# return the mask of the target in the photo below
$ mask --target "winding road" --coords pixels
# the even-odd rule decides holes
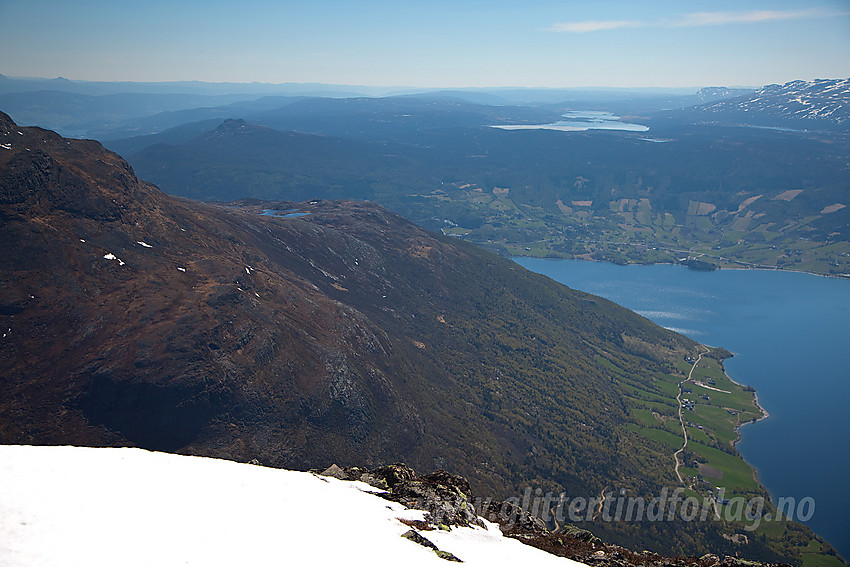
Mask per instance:
[[[674,453],[675,467],[675,473],[680,483],[687,488],[688,488],[679,470],[681,465],[679,455],[686,449],[689,439],[683,417],[683,409],[681,397],[682,393],[682,384],[692,379],[692,375],[703,355],[711,351],[706,346],[701,345],[706,351],[699,354],[687,376],[684,380],[680,381],[678,385],[679,391],[676,398],[678,403],[678,415],[684,439],[683,445],[679,450]]]
[[[675,467],[675,472],[680,483],[686,488],[694,488],[685,482],[679,470],[681,465],[679,457],[687,447],[689,439],[683,417],[683,410],[681,398],[682,392],[682,385],[686,382],[692,380],[692,376],[703,355],[708,353],[711,349],[703,345],[699,345],[706,350],[699,354],[690,371],[685,379],[679,382],[679,393],[676,398],[679,405],[678,412],[680,424],[684,440],[682,447],[674,453]],[[713,493],[708,498],[712,504],[716,520],[721,519],[720,510],[717,499]],[[723,392],[729,392],[698,383],[700,385],[706,388]]]

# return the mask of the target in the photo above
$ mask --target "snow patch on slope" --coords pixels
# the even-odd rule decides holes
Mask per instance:
[[[103,256],[104,259],[112,261],[117,261],[121,267],[122,266],[125,265],[125,262],[118,258],[112,253],[108,253]]]
[[[448,565],[432,551],[400,536],[411,529],[399,519],[422,519],[424,512],[411,510],[370,493],[375,489],[362,483],[341,481],[310,474],[206,458],[174,455],[129,448],[0,446],[0,564],[9,567],[51,566],[55,565],[96,567],[169,565],[214,566],[289,564],[339,565],[366,562],[373,565]],[[459,528],[421,532],[440,549],[454,554],[468,565],[581,565],[503,537],[494,523],[487,528]]]

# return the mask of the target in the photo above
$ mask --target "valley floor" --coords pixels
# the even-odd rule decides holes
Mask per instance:
[[[465,184],[458,188],[448,186],[429,195],[420,195],[438,214],[446,217],[443,234],[463,238],[507,255],[571,259],[603,260],[621,264],[632,263],[646,264],[683,262],[690,259],[707,262],[710,267],[729,269],[779,269],[846,278],[850,277],[850,244],[840,235],[820,238],[814,226],[826,213],[801,219],[787,219],[782,223],[757,220],[759,215],[745,214],[746,208],[723,222],[713,220],[694,202],[688,215],[678,217],[653,210],[647,199],[624,199],[610,202],[610,211],[591,210],[592,201],[558,202],[559,214],[519,202],[507,190],[491,195],[477,187]],[[479,219],[475,226],[463,226],[448,219],[472,218]]]

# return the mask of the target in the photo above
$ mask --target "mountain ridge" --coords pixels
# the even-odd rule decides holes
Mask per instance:
[[[780,128],[846,131],[850,115],[850,79],[818,79],[810,81],[797,80],[782,84],[772,84],[761,87],[754,92],[731,98],[726,98],[667,114],[671,116],[683,117],[694,120]]]

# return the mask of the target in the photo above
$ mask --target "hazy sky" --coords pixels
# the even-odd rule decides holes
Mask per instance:
[[[71,79],[153,81],[190,80],[241,82],[313,82],[385,86],[449,87],[454,86],[654,86],[759,85],[799,79],[850,77],[850,0],[714,0],[710,1],[520,0],[364,0],[200,1],[178,0],[0,0],[0,21],[4,22],[0,55],[0,73],[12,76],[66,77]]]

